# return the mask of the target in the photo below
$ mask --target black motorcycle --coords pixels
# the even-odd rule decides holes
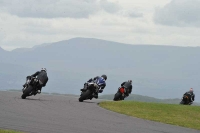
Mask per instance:
[[[92,99],[94,94],[97,93],[98,93],[99,87],[93,80],[91,83],[88,83],[87,88],[83,91],[81,93],[79,100],[79,102],[83,102],[83,100],[91,99],[90,100]]]
[[[122,87],[119,87],[117,93],[115,95],[113,100],[115,101],[124,100],[127,95],[126,94],[126,89],[123,85]]]
[[[26,85],[25,86],[22,90],[23,93],[21,97],[22,99],[26,99],[26,97],[34,95],[38,94],[37,93],[37,89],[39,85],[40,87],[40,82],[37,78],[33,77],[29,77],[27,81],[26,80]]]
[[[181,102],[180,103],[180,104],[187,105],[191,105],[193,103],[190,101],[190,97],[192,96],[188,95],[184,95]]]

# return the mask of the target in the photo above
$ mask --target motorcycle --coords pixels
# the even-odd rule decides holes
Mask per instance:
[[[41,81],[34,77],[32,77],[28,78],[28,80],[26,81],[26,85],[25,86],[22,90],[23,93],[21,97],[22,99],[26,99],[26,97],[34,95],[38,94],[37,93],[37,87],[41,84],[43,83],[40,83]]]
[[[126,89],[123,85],[122,87],[119,87],[117,93],[115,95],[113,100],[115,101],[124,100],[124,99],[126,96]]]
[[[88,99],[92,100],[92,99],[94,96],[96,92],[98,95],[99,91],[99,86],[102,86],[100,85],[105,84],[105,80],[104,80],[101,78],[97,79],[95,81],[91,81],[90,83],[87,83],[87,87],[84,91],[82,90],[79,100],[79,102],[83,102],[83,101]]]
[[[190,101],[190,96],[188,95],[184,95],[181,102],[180,103],[180,104],[187,105],[191,105],[193,103],[191,102]]]

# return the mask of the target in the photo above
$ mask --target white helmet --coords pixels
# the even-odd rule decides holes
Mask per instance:
[[[43,71],[47,72],[46,68],[41,68],[41,71]]]

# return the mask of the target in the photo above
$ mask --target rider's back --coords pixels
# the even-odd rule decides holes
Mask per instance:
[[[41,71],[37,76],[37,78],[45,84],[48,80],[48,77],[46,72],[45,71]]]
[[[126,82],[123,84],[123,88],[124,86],[125,88],[129,94],[130,93],[132,92],[132,84],[130,82]]]

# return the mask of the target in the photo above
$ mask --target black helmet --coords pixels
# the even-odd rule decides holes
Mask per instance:
[[[102,77],[106,80],[107,80],[107,76],[105,75],[100,76]]]
[[[128,82],[132,83],[132,80],[128,80]]]

